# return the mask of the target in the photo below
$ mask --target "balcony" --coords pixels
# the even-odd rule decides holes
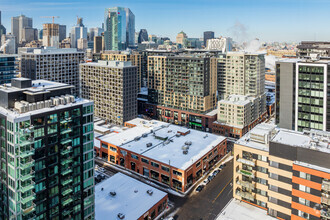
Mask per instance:
[[[64,166],[65,165],[73,162],[72,158],[68,158],[66,159],[62,159],[61,164],[62,165]]]
[[[34,127],[32,126],[25,128],[20,128],[18,131],[20,136],[30,135],[30,134],[34,132]]]
[[[330,219],[330,210],[320,210],[321,214],[321,217],[325,219]]]
[[[237,172],[240,174],[245,175],[245,176],[254,178],[254,174],[251,172],[253,171],[249,171],[243,170],[242,169]]]
[[[64,138],[66,139],[62,139],[60,143],[63,145],[67,144],[73,141],[72,140],[71,138]]]
[[[248,192],[236,191],[236,195],[237,195],[245,199],[247,199],[253,201],[254,201],[255,198],[254,197],[251,193]]]
[[[62,195],[65,196],[74,191],[70,188],[62,192]]]
[[[72,202],[74,200],[71,198],[69,198],[65,200],[62,204],[64,206],[65,206]]]
[[[35,194],[33,193],[31,194],[25,198],[20,201],[23,205],[34,200],[35,198]]]
[[[61,124],[72,122],[72,118],[70,117],[62,119],[60,121]]]
[[[65,155],[73,152],[72,147],[71,148],[64,150],[61,151],[61,155],[64,156]]]
[[[25,181],[33,178],[35,173],[32,169],[31,171],[24,174],[20,174],[20,180],[24,182]]]
[[[23,208],[21,208],[23,216],[24,215],[25,216],[35,211],[35,205],[33,202],[32,205],[26,208],[21,207]]]
[[[254,184],[246,181],[238,181],[236,182],[238,185],[254,190],[252,189],[256,189],[255,188]]]
[[[68,180],[63,181],[60,183],[64,186],[74,181],[72,179],[68,179]]]
[[[32,136],[26,139],[24,138],[23,140],[19,140],[19,145],[21,146],[25,146],[30,145],[35,143],[33,142],[35,142],[33,137]]]
[[[321,199],[321,203],[328,205],[330,205],[330,198],[329,194],[323,193],[322,194]]]
[[[323,180],[322,183],[322,190],[330,192],[330,181]]]
[[[65,128],[61,129],[61,132],[60,132],[62,135],[65,134],[72,132],[72,129],[70,128]]]
[[[60,173],[64,176],[73,172],[73,170],[71,169],[66,169],[64,170]]]
[[[62,212],[62,216],[66,216],[70,214],[73,210],[65,210]]]
[[[243,158],[239,158],[238,160],[237,158],[237,161],[243,164],[250,165],[248,166],[253,166],[254,168],[255,164],[254,162]]]
[[[35,152],[35,150],[36,149],[32,148],[28,150],[25,150],[21,151],[19,155],[21,159],[22,158],[25,158],[31,156],[33,156]]]
[[[23,170],[30,168],[34,166],[34,160],[32,160],[28,162],[23,163],[25,162],[21,162],[19,165],[20,169]]]
[[[32,180],[32,183],[26,186],[21,186],[20,191],[21,193],[25,193],[33,189],[34,189],[34,183]]]

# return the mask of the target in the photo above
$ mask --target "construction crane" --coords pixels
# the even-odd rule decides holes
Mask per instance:
[[[52,22],[54,25],[54,19],[57,18],[61,18],[58,16],[42,16],[39,18],[52,18]]]

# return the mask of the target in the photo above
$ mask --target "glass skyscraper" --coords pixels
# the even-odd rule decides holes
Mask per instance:
[[[105,50],[125,50],[129,46],[134,46],[135,42],[135,17],[129,8],[117,7],[112,8],[105,9],[105,27],[104,38]]]

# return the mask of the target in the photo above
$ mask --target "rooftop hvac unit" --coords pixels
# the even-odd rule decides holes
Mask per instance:
[[[208,137],[208,134],[207,134],[203,137],[204,139]]]
[[[125,217],[126,216],[122,213],[118,213],[117,217],[120,219],[124,219]]]
[[[37,105],[37,109],[41,109],[41,104],[40,103],[42,102],[38,102],[36,103]]]
[[[188,153],[188,150],[184,150],[183,153],[185,155],[189,154]]]
[[[192,143],[191,141],[187,141],[186,140],[185,145],[189,146],[193,144]]]
[[[32,111],[33,110],[33,106],[34,105],[30,104],[28,106],[28,111]]]
[[[180,137],[181,135],[182,134],[178,133],[177,132],[176,137]]]
[[[51,100],[46,100],[44,103],[44,107],[47,108],[49,108],[52,102]]]
[[[171,141],[167,140],[163,143],[166,145],[170,143],[170,142]]]
[[[62,97],[59,98],[60,102],[61,105],[65,105],[66,103],[65,99]]]
[[[184,145],[183,147],[182,145],[182,150],[186,150],[190,148],[186,145]]]
[[[68,96],[66,96],[65,99],[66,103],[71,103],[71,98]]]
[[[60,101],[59,98],[55,98],[54,100],[53,98],[53,105],[56,106],[60,105]]]
[[[143,134],[142,135],[143,139],[144,138],[148,136],[148,135],[149,134],[145,133]]]
[[[152,143],[148,143],[147,142],[146,147],[151,147],[152,145]]]
[[[136,137],[135,136],[134,141],[139,141],[140,139],[140,137]]]
[[[116,192],[114,191],[112,191],[108,194],[113,197],[116,196]]]
[[[147,194],[151,196],[153,194],[153,190],[149,189],[148,191],[147,189]]]
[[[168,130],[168,133],[171,133],[172,131],[173,130]]]

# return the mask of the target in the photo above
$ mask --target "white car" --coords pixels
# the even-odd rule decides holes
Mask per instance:
[[[202,183],[202,184],[207,185],[210,181],[207,179],[205,179]]]
[[[95,169],[98,169],[100,167],[97,165],[95,165]]]

